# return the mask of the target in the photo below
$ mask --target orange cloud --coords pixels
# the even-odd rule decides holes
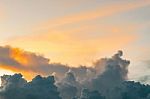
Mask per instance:
[[[39,74],[31,71],[33,70],[25,70],[15,67],[11,66],[3,65],[0,64],[0,68],[5,70],[9,70],[5,72],[9,72],[8,71],[10,72],[11,70],[11,73],[20,73],[24,74],[24,77],[29,80],[32,80],[33,77]],[[7,73],[2,73],[5,74]]]
[[[55,73],[56,73],[56,75],[60,77],[64,75],[64,73],[68,71],[70,69],[72,69],[76,71],[81,70],[81,68],[85,70],[84,71],[85,73],[87,69],[93,70],[93,68],[83,67],[76,68],[74,67],[69,67],[68,65],[64,65],[59,63],[50,63],[48,58],[46,58],[40,55],[38,55],[35,53],[29,52],[14,48],[7,46],[0,46],[0,68],[15,72],[16,73],[21,73],[29,80],[31,80],[33,76],[38,75],[36,74],[45,75],[51,75]],[[22,61],[23,59],[27,59],[27,61],[28,65],[24,66],[24,61]],[[83,58],[83,56],[79,56],[80,52],[76,58]],[[87,50],[91,50],[89,49],[91,48],[85,50],[84,49],[82,53]],[[100,47],[97,43],[97,48],[101,48]],[[16,55],[12,56],[12,53]],[[100,45],[103,43],[99,42]],[[20,57],[19,60],[18,57],[19,57]],[[84,47],[83,45],[82,48]],[[81,51],[83,50],[78,50]],[[25,55],[26,57],[23,56]],[[63,57],[65,58],[64,55]],[[18,54],[19,52],[19,56]],[[16,58],[17,55],[17,59]],[[94,64],[93,66],[95,66]],[[20,59],[21,57],[21,60]]]
[[[28,65],[28,59],[20,50],[20,49],[15,48],[11,51],[10,56],[10,57],[17,61],[21,64],[24,65]]]
[[[34,69],[34,68],[38,68],[40,66],[44,66],[48,64],[49,59],[47,59],[41,56],[34,53],[27,52],[17,48],[12,48],[8,46],[3,46],[5,47],[0,47],[0,68],[8,70],[15,72],[20,72],[24,74],[26,78],[30,79],[35,75],[38,73],[41,74],[43,73],[41,71],[40,73],[38,69]]]
[[[22,73],[28,80],[32,79],[33,76],[38,75],[50,75],[54,73],[55,72],[57,72],[57,75],[61,75],[62,77],[62,73],[63,74],[69,70],[69,66],[68,68],[67,65],[63,65],[58,63],[49,63],[49,59],[35,53],[24,51],[20,49],[16,48],[13,48],[9,46],[0,46],[0,68],[3,69],[11,71],[17,73]],[[28,64],[24,64],[24,59],[26,59],[27,63]]]

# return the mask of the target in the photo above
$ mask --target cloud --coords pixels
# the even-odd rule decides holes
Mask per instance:
[[[126,89],[123,89],[123,87],[120,87],[122,91],[122,98],[125,99],[130,99],[134,98],[139,99],[149,99],[150,87],[149,85],[143,85],[138,82],[130,81],[126,82],[123,83],[124,88]]]
[[[145,85],[141,84],[138,82],[131,81],[127,81],[128,79],[127,74],[128,76],[128,66],[130,63],[130,61],[126,60],[121,58],[123,54],[124,53],[120,50],[110,58],[103,58],[97,61],[95,65],[96,73],[95,77],[92,79],[83,83],[80,84],[82,84],[82,88],[88,88],[87,91],[87,93],[82,96],[82,92],[81,95],[79,98],[74,98],[77,99],[82,99],[82,97],[88,97],[87,99],[91,99],[93,98],[89,98],[90,96],[91,95],[87,95],[89,89],[90,90],[95,91],[95,90],[98,92],[94,92],[94,95],[92,95],[96,98],[98,94],[99,98],[98,99],[104,98],[107,99],[134,99],[132,98],[141,99],[149,99],[150,87],[149,85]]]
[[[1,77],[2,81],[2,85],[0,89],[0,98],[3,99],[11,99],[13,96],[13,99],[61,99],[59,95],[59,91],[58,93],[57,88],[54,84],[55,80],[54,82],[54,78],[53,76],[45,77],[37,76],[34,78],[33,78],[31,82],[27,82],[24,78],[23,79],[21,74],[15,74],[11,76],[7,75],[5,75]]]
[[[72,98],[74,99],[106,99],[97,91],[90,91],[87,89],[83,89],[81,93],[81,96],[79,98],[77,97]]]
[[[29,82],[23,78],[21,74],[7,75],[2,76],[1,78],[2,82],[2,86],[0,88],[0,98],[3,99],[10,99],[13,95],[15,99],[84,99],[82,98],[89,99],[134,99],[132,98],[141,99],[149,99],[150,95],[150,85],[145,85],[138,82],[130,81],[128,81],[128,66],[131,62],[127,60],[122,58],[123,54],[124,53],[120,50],[110,58],[102,58],[96,61],[93,65],[93,67],[89,68],[85,66],[77,67],[75,68],[60,64],[54,63],[49,63],[49,60],[40,55],[38,55],[34,53],[22,51],[18,48],[16,54],[16,48],[12,48],[8,46],[5,46],[0,48],[1,62],[1,68],[5,68],[6,65],[9,70],[13,68],[16,68],[12,70],[15,70],[19,72],[25,73],[21,71],[23,71],[30,73],[29,74],[33,73],[45,75],[55,75],[53,76],[43,77],[39,75],[35,77]],[[25,59],[28,61],[24,62],[21,62],[22,59],[26,58],[27,57],[31,60]],[[14,61],[15,62],[3,61],[1,60],[7,60]],[[35,62],[38,61],[38,64]],[[15,52],[15,55],[11,55],[14,54]]]
[[[49,59],[47,58],[42,57],[44,56],[38,55],[34,53],[27,52],[17,48],[12,48],[8,46],[4,46],[6,47],[0,47],[0,54],[1,52],[0,59],[0,68],[7,69],[11,70],[15,72],[21,72],[26,76],[28,77],[28,71],[29,72],[32,74],[31,77],[28,78],[32,79],[30,78],[34,76],[34,74],[40,73],[38,74],[48,74],[48,72],[51,73],[56,71],[60,69],[60,68],[63,69],[63,66],[62,66],[59,68],[60,65],[54,64],[51,65],[49,63]],[[55,70],[54,70],[50,72],[50,68],[47,72],[47,69],[49,65],[51,66],[52,69],[55,65],[57,65],[59,69]],[[65,67],[64,65],[64,68],[65,69],[68,69],[66,68]]]
[[[149,1],[147,0],[142,1],[138,0],[139,1],[132,1],[128,2],[124,1],[120,1],[104,5],[104,8],[103,5],[102,5],[95,9],[89,10],[87,12],[85,11],[71,15],[57,18],[56,19],[46,20],[46,22],[40,23],[38,23],[42,26],[35,26],[35,31],[31,30],[29,34],[25,35],[22,36],[24,37],[17,37],[13,39],[9,38],[5,43],[6,44],[12,45],[25,49],[29,51],[40,52],[47,56],[48,57],[52,58],[52,61],[62,62],[66,64],[66,63],[70,64],[77,65],[81,62],[87,63],[86,65],[91,63],[88,61],[92,61],[93,58],[97,58],[99,53],[100,56],[102,52],[104,54],[107,50],[112,52],[120,48],[124,48],[127,44],[131,44],[136,38],[138,34],[132,35],[137,29],[140,29],[137,27],[131,26],[131,24],[138,24],[134,22],[128,22],[125,26],[118,18],[117,22],[114,22],[114,19],[112,26],[109,25],[113,22],[110,22],[111,20],[106,19],[105,23],[103,20],[106,18],[104,13],[108,13],[108,17],[112,17],[112,15],[116,15],[121,13],[125,13],[122,11],[118,12],[121,9],[125,9],[125,12],[131,11],[131,10],[136,9],[149,5]],[[92,20],[92,16],[98,16],[102,21],[91,22],[88,23],[84,22],[80,24],[80,20],[81,21],[88,21],[87,17],[88,18]],[[78,59],[78,57],[81,53],[83,58]],[[112,35],[104,36],[103,35],[103,34],[107,34],[109,33]],[[44,29],[40,31],[41,30],[37,30],[43,27]],[[97,47],[98,43],[102,47]],[[113,42],[110,46],[109,42]],[[119,32],[117,34],[113,33],[115,32]],[[102,14],[103,17],[99,16]],[[118,22],[119,20],[119,25],[117,24]],[[63,24],[66,22],[68,24]],[[131,27],[135,29],[130,29]],[[96,37],[97,38],[92,38],[92,37]],[[75,19],[78,18],[79,16],[79,19]],[[120,40],[120,42],[117,41]],[[21,43],[24,42],[24,44]],[[122,22],[125,23],[127,22]],[[54,24],[59,24],[57,25]],[[75,27],[80,27],[78,28]],[[90,57],[87,56],[92,56]]]
[[[56,84],[60,93],[60,95],[62,98],[63,99],[70,99],[79,94],[79,93],[81,89],[80,83],[78,82],[75,75],[72,70],[69,70],[69,71],[65,73],[65,77],[60,81]]]
[[[65,64],[74,65],[80,65],[78,64],[83,63],[86,65],[91,65],[91,61],[93,61],[93,59],[97,59],[101,54],[101,57],[103,53],[110,52],[114,51],[120,48],[123,48],[130,43],[131,43],[137,39],[138,35],[136,35],[132,33],[126,33],[130,31],[128,31],[124,29],[121,31],[125,30],[127,32],[120,34],[122,33],[111,33],[111,30],[109,31],[104,31],[106,30],[110,30],[106,27],[105,26],[101,27],[100,26],[96,29],[101,28],[103,28],[103,30],[99,29],[98,33],[96,34],[91,34],[96,31],[91,31],[92,32],[90,33],[84,34],[85,31],[81,31],[79,32],[75,29],[67,31],[68,30],[60,31],[62,30],[50,31],[45,33],[41,33],[37,34],[38,35],[33,34],[23,37],[19,37],[12,39],[10,39],[7,43],[8,45],[12,45],[30,51],[43,53],[46,57],[50,57],[52,62],[61,62]],[[25,43],[22,45],[21,41]],[[112,44],[111,45],[108,43],[112,42]],[[111,26],[109,28],[113,28]],[[102,32],[106,32],[106,34],[104,33]],[[88,27],[91,28],[91,26]],[[89,29],[86,30],[88,30],[90,31]]]
[[[61,18],[57,19],[53,19],[45,22],[42,24],[40,24],[39,29],[52,28],[53,28],[61,26],[68,24],[72,24],[76,23],[83,22],[96,19],[99,18],[109,17],[115,15],[119,14],[120,13],[131,11],[135,9],[136,9],[146,6],[150,5],[150,2],[147,0],[143,0],[145,1],[138,1],[134,2],[136,1],[128,2],[117,2],[116,4],[112,3],[114,4],[109,4],[106,6],[102,6],[101,8],[101,6],[93,10],[86,11],[71,15],[65,16]]]
[[[112,89],[116,87],[117,86],[118,86],[127,79],[128,70],[128,66],[130,62],[127,60],[122,59],[121,57],[123,54],[123,52],[121,51],[117,51],[119,52],[115,54],[110,58],[103,58],[99,60],[95,63],[95,67],[96,73],[97,75],[92,79],[91,80],[88,84],[87,82],[87,88],[100,91],[104,97],[105,96],[109,99],[109,96],[113,94],[110,94],[112,93]],[[117,95],[120,95],[118,94],[112,96],[114,96],[114,98],[119,99]],[[108,91],[109,89],[109,93]]]
[[[87,69],[88,69],[94,72],[95,71],[91,69],[93,68],[90,68],[82,66],[79,68],[69,67],[68,65],[64,65],[59,63],[50,63],[50,61],[49,59],[37,54],[25,51],[17,48],[13,48],[9,46],[3,46],[5,47],[0,47],[0,68],[10,70],[15,72],[19,72],[23,73],[23,74],[26,78],[31,80],[33,76],[38,75],[36,74],[46,75],[50,75],[54,73],[56,73],[56,76],[60,78],[62,78],[62,77],[70,68],[75,71],[75,72],[79,78],[79,79],[84,76],[81,75],[85,75]]]

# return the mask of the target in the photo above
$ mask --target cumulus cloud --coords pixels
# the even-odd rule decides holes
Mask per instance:
[[[39,75],[34,78],[33,78],[31,82],[27,82],[24,78],[23,79],[21,74],[15,74],[11,76],[9,75],[5,75],[1,77],[2,81],[2,85],[0,89],[1,89],[0,92],[0,99],[61,99],[59,95],[59,91],[58,93],[57,88],[54,84],[55,80],[54,82],[54,77],[52,76],[47,77],[43,77],[39,76]]]
[[[58,89],[62,98],[65,99],[71,99],[72,97],[77,95],[80,89],[80,85],[79,82],[77,82],[75,75],[70,69],[67,73],[66,71],[65,77],[59,82],[57,84]]]
[[[0,90],[0,99],[11,99],[12,94],[15,97],[12,99],[150,99],[150,85],[145,85],[138,82],[128,81],[128,68],[130,61],[122,58],[123,52],[120,50],[110,58],[102,58],[98,60],[90,67],[83,66],[77,67],[71,67],[67,65],[64,65],[60,63],[50,63],[49,59],[37,54],[29,52],[24,51],[17,48],[14,48],[8,46],[0,47],[0,68],[8,69],[16,72],[20,72],[26,76],[28,73],[32,77],[35,75],[40,74],[34,78],[29,82],[23,78],[21,74],[5,75],[1,77],[2,83]],[[143,81],[147,80],[150,77],[144,77]],[[41,75],[49,77],[44,77],[40,76]],[[48,76],[49,75],[54,75],[52,76]]]
[[[128,66],[130,62],[127,60],[122,59],[121,57],[123,53],[122,51],[118,51],[118,53],[117,53],[110,58],[106,58],[99,60],[98,59],[98,63],[102,63],[100,62],[102,61],[104,69],[104,71],[96,76],[93,80],[92,78],[92,82],[94,89],[99,90],[103,90],[103,91],[113,87],[121,83],[125,80],[127,79],[128,67]],[[101,66],[97,65],[96,65],[96,70],[98,66],[99,67]]]
[[[95,91],[96,90],[103,98],[108,99],[135,99],[133,98],[140,99],[148,99],[150,91],[150,86],[148,85],[143,85],[139,83],[128,81],[128,66],[130,63],[131,62],[122,58],[123,52],[121,51],[119,51],[110,58],[103,58],[99,60],[95,63],[95,67],[96,75],[90,80],[83,83],[80,84],[82,84],[82,88],[88,88],[87,90]],[[78,96],[73,99],[91,99],[87,94],[83,96],[83,92],[81,92],[81,96]],[[94,97],[96,97],[97,94],[94,94]],[[101,99],[100,97],[97,99]],[[93,98],[95,99],[97,98]]]

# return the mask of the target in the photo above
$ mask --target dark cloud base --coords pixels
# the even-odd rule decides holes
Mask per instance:
[[[102,95],[100,91],[91,89],[83,88],[79,94],[77,94],[79,90],[78,91],[77,85],[69,84],[62,82],[61,81],[61,85],[57,86],[55,84],[54,76],[42,77],[39,75],[34,78],[33,79],[31,82],[27,82],[22,76],[21,74],[16,74],[12,75],[5,75],[1,77],[2,83],[2,85],[0,89],[0,99],[150,99],[150,86],[141,84],[139,82],[129,81],[125,81],[123,82],[119,85],[109,89],[109,90],[106,91],[109,92],[105,95]],[[71,83],[71,81],[67,82],[70,83]]]
[[[2,84],[0,94],[0,99],[61,99],[59,95],[59,91],[58,93],[57,88],[54,84],[55,81],[53,76],[46,77],[42,77],[39,75],[34,78],[33,78],[31,82],[27,82],[24,78],[23,79],[21,74],[15,74],[11,76],[9,75],[5,75],[1,77],[2,81]]]
[[[128,67],[130,63],[131,62],[122,58],[123,52],[119,51],[110,58],[103,58],[98,60],[93,64],[92,68],[89,68],[85,66],[81,66],[77,68],[71,67],[70,67],[66,65],[55,63],[49,63],[49,59],[31,52],[22,51],[17,49],[17,50],[8,46],[4,46],[6,47],[0,47],[0,62],[1,68],[7,68],[4,66],[7,66],[8,68],[12,68],[18,71],[25,71],[43,75],[45,76],[43,77],[39,75],[34,78],[29,82],[24,78],[23,78],[21,74],[7,75],[5,75],[1,77],[2,85],[0,88],[0,99],[150,99],[150,85],[145,85],[138,82],[130,81],[128,81]],[[27,60],[25,61],[21,62],[19,58]],[[12,53],[14,53],[18,56],[13,56],[12,58]],[[54,75],[52,76],[48,76],[49,75]]]

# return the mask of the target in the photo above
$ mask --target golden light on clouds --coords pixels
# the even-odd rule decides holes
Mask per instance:
[[[10,70],[14,72],[22,72],[27,78],[31,78],[37,73],[45,74],[49,75],[49,68],[47,69],[46,65],[53,65],[48,63],[56,62],[76,67],[82,65],[91,66],[92,62],[102,57],[108,56],[118,50],[122,50],[125,52],[129,53],[128,57],[132,57],[134,60],[136,54],[140,52],[135,49],[143,49],[140,53],[145,53],[149,50],[147,42],[149,42],[149,37],[147,41],[147,37],[149,36],[149,10],[150,0],[116,0],[112,1],[102,0],[91,0],[65,1],[63,0],[58,2],[57,0],[55,1],[50,0],[42,1],[35,1],[37,2],[26,0],[28,1],[19,1],[19,0],[15,2],[2,0],[0,4],[0,44],[3,45],[9,45],[17,48],[12,48],[9,53],[9,55],[3,56],[3,52],[0,56],[4,58],[9,56],[7,62],[14,63],[14,65],[7,64],[0,64],[3,69]],[[33,54],[38,52],[39,56],[35,54]],[[1,63],[5,60],[1,59]],[[39,66],[45,66],[43,71],[43,67]],[[4,17],[7,20],[3,20]],[[41,58],[42,56],[47,58]],[[146,55],[142,55],[145,57]],[[142,57],[136,56],[140,58]],[[12,59],[12,61],[9,60]]]
[[[1,70],[5,70],[5,73],[3,74],[13,74],[14,72],[17,73],[21,73],[25,75],[23,76],[29,80],[30,80],[37,74],[35,73],[30,70],[24,70],[19,68],[18,69],[16,65],[16,67],[7,65],[4,65],[0,64],[0,68]],[[0,71],[0,73],[1,73],[1,72]]]
[[[15,60],[21,64],[25,66],[28,65],[29,65],[28,62],[28,57],[27,57],[20,51],[21,50],[16,48],[14,49],[10,52],[10,57],[11,57]]]
[[[83,63],[88,64],[92,61],[97,58],[105,52],[110,51],[114,51],[120,49],[129,44],[137,39],[138,35],[133,34],[137,29],[139,24],[135,24],[128,22],[128,24],[123,25],[101,24],[90,24],[89,20],[90,21],[93,21],[97,19],[102,20],[106,20],[106,17],[112,17],[121,13],[125,13],[132,10],[138,9],[138,8],[146,6],[150,4],[150,2],[146,0],[143,1],[133,2],[126,2],[112,3],[105,6],[96,7],[96,8],[86,11],[75,13],[61,17],[57,18],[51,19],[41,22],[34,27],[31,28],[31,33],[29,33],[25,35],[12,38],[6,41],[5,44],[11,45],[30,51],[43,54],[51,59],[51,61],[56,62],[60,62],[68,64],[77,65],[78,65],[82,62]],[[28,64],[27,62],[28,58],[26,59],[24,55],[20,57],[20,53],[16,52],[16,53],[12,55],[16,60],[21,61],[23,57],[23,64]]]
[[[101,36],[88,39],[85,37],[80,37],[80,33],[79,35],[75,34],[76,35],[70,34],[65,34],[61,33],[61,32],[57,34],[56,32],[52,33],[48,33],[36,35],[31,36],[19,39],[20,38],[13,40],[8,43],[17,47],[22,47],[20,48],[26,49],[33,52],[39,52],[50,58],[51,60],[55,62],[59,62],[66,63],[74,65],[78,65],[81,63],[91,63],[92,60],[96,58],[104,52],[110,51],[114,51],[128,44],[133,41],[138,37],[133,34],[129,34],[125,33],[125,34],[116,33],[116,31],[120,31],[115,29],[114,29],[112,33],[108,35],[108,34]],[[21,62],[24,62],[24,64],[27,64],[26,58],[24,55],[20,56],[21,54],[16,51],[14,53],[14,58],[15,56],[16,60],[20,60],[25,59]],[[22,43],[22,42],[24,42],[23,46]]]
[[[31,80],[33,77],[34,76],[38,74],[40,74],[42,73],[37,71],[39,70],[35,70],[32,68],[38,68],[38,66],[42,66],[46,64],[48,64],[48,59],[45,58],[41,56],[34,53],[24,51],[24,50],[17,48],[12,48],[9,46],[2,46],[4,47],[0,47],[0,54],[1,52],[0,59],[0,67],[3,71],[3,69],[6,70],[17,73],[21,73],[25,75],[23,76],[29,80]]]

